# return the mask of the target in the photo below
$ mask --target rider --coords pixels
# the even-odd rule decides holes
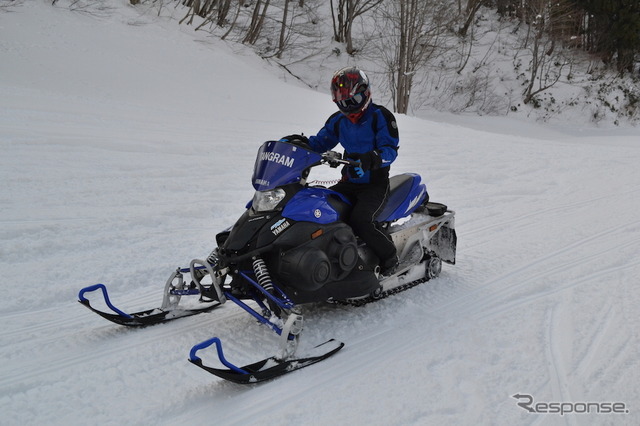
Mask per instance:
[[[389,237],[374,222],[375,215],[383,208],[389,193],[389,176],[390,164],[396,159],[399,141],[398,127],[394,115],[383,106],[372,103],[369,79],[363,71],[356,67],[346,67],[335,72],[331,80],[331,88],[332,98],[339,110],[328,118],[323,128],[314,136],[307,138],[300,135],[287,136],[282,140],[306,142],[315,151],[320,153],[330,150],[340,143],[345,150],[344,158],[359,162],[360,166],[345,166],[342,171],[342,180],[330,189],[344,194],[352,203],[353,207],[348,223],[359,237],[373,250],[380,260],[381,271],[383,275],[389,273],[398,263],[396,247]]]

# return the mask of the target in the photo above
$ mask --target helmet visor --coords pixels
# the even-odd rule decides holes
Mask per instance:
[[[358,93],[351,97],[343,100],[335,100],[338,107],[342,112],[349,113],[355,112],[362,108],[365,101],[367,97],[362,93]]]

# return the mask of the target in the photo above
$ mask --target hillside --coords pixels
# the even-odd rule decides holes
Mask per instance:
[[[411,25],[423,20],[426,24],[410,33],[421,33],[422,40],[413,43],[407,60],[418,64],[406,72],[412,78],[407,114],[427,118],[438,112],[456,113],[462,117],[485,116],[509,116],[520,120],[566,126],[569,121],[577,127],[629,127],[637,124],[640,118],[638,72],[627,72],[622,77],[611,63],[607,65],[600,54],[589,54],[577,47],[577,41],[586,37],[579,28],[567,29],[563,39],[551,40],[547,33],[551,26],[541,15],[562,14],[564,1],[543,6],[540,2],[522,2],[522,12],[537,16],[533,21],[520,19],[515,14],[499,14],[495,7],[479,7],[463,36],[459,33],[466,19],[458,10],[462,5],[473,2],[450,1],[426,4],[415,16],[407,17]],[[171,8],[161,7],[155,2],[143,2],[138,8],[156,13],[211,38],[224,39],[236,48],[249,48],[266,61],[282,69],[282,78],[302,84],[324,93],[332,73],[341,66],[356,64],[369,72],[376,88],[375,98],[397,111],[399,23],[394,21],[400,12],[396,3],[359,0],[356,7],[368,9],[355,19],[351,27],[352,43],[334,41],[339,18],[335,9],[340,2],[307,0],[303,2],[288,2],[287,14],[283,14],[282,2],[250,2],[236,11],[230,9],[226,19],[219,21],[221,5],[200,16],[191,13],[212,2],[181,2],[193,5],[192,10],[175,2]],[[257,40],[246,41],[255,17],[253,13],[260,4],[265,17]],[[536,7],[543,7],[545,11],[535,12]],[[285,28],[281,25],[283,18],[288,22]],[[565,19],[574,20],[569,12]]]

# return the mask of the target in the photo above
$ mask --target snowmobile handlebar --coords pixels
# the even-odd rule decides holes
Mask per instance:
[[[360,161],[355,161],[342,158],[342,154],[338,152],[332,151],[328,151],[322,154],[322,158],[324,162],[330,165],[330,167],[335,168],[341,165],[347,165],[357,167],[361,165]]]

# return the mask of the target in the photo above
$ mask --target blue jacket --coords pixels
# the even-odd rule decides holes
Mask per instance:
[[[356,183],[377,183],[388,179],[390,165],[396,159],[399,146],[399,135],[396,120],[392,113],[384,107],[372,103],[357,123],[353,123],[341,112],[334,113],[326,122],[323,128],[314,136],[309,137],[309,144],[314,151],[321,153],[333,149],[339,142],[347,153],[365,153],[376,149],[380,154],[382,161],[380,169],[366,172],[361,178],[352,178],[345,167],[342,172],[343,179]]]

